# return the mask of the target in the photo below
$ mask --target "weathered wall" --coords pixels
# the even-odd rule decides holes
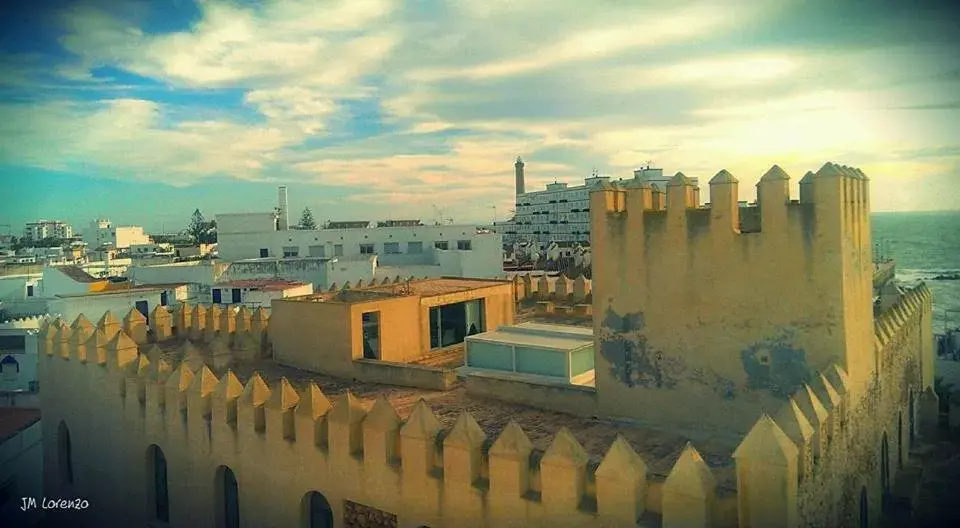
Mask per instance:
[[[212,262],[192,262],[174,263],[150,266],[132,266],[127,269],[126,275],[136,284],[159,284],[182,283],[194,283],[209,286],[213,285],[217,280],[218,273]]]
[[[857,171],[828,164],[802,181],[800,202],[790,202],[788,176],[775,166],[757,184],[762,232],[740,233],[737,181],[724,170],[711,181],[712,204],[707,209],[694,202],[693,186],[680,174],[667,189],[665,208],[654,208],[650,187],[599,190],[591,194],[593,273],[593,307],[596,335],[596,380],[602,414],[700,427],[720,427],[746,433],[764,408],[774,408],[813,374],[840,360],[852,376],[855,392],[872,376],[872,273],[867,180]]]
[[[509,374],[489,374],[477,372],[468,376],[465,383],[468,394],[480,397],[504,401],[583,416],[597,416],[597,393],[595,388],[559,384],[535,383],[519,379],[509,379]]]

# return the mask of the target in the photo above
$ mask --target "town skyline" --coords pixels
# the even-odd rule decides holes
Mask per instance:
[[[615,179],[628,177],[644,162],[699,178],[708,202],[707,180],[724,167],[740,179],[741,199],[753,201],[756,179],[775,162],[791,174],[794,194],[802,174],[830,161],[861,167],[871,180],[873,211],[957,210],[960,202],[960,121],[958,35],[949,27],[955,13],[945,2],[896,3],[784,2],[758,7],[749,2],[648,2],[638,7],[609,2],[586,6],[579,2],[404,3],[389,0],[243,3],[216,2],[53,2],[41,8],[17,1],[1,7],[6,23],[0,48],[0,179],[5,189],[0,223],[19,225],[42,218],[62,219],[80,230],[98,215],[153,231],[181,230],[197,207],[210,219],[219,213],[271,210],[278,185],[290,186],[292,221],[308,206],[317,220],[435,218],[434,204],[459,223],[486,223],[507,218],[513,202],[513,162],[518,154],[525,160],[528,192],[556,180],[577,185],[595,169]],[[537,23],[549,11],[549,24]]]

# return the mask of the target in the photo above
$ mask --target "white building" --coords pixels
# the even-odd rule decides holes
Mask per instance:
[[[149,242],[147,243],[130,244],[128,251],[131,258],[145,258],[165,256],[174,256],[174,248],[173,244],[167,243],[159,243]]]
[[[617,185],[627,184],[625,180],[610,181],[609,176],[599,176],[596,172],[581,185],[572,186],[557,182],[547,185],[544,190],[526,192],[524,181],[524,162],[518,157],[515,167],[516,195],[515,214],[513,221],[497,224],[497,231],[503,234],[505,243],[527,242],[542,250],[554,243],[567,248],[577,245],[588,246],[590,242],[590,214],[589,195],[592,190],[605,183]],[[662,169],[644,167],[634,171],[634,180],[644,181],[656,186],[660,191],[665,192],[669,177],[664,177]],[[696,186],[696,178],[691,178]]]
[[[27,223],[24,230],[24,238],[30,241],[39,241],[48,238],[52,238],[67,239],[73,236],[73,228],[67,223],[57,220],[39,220],[35,222]]]
[[[20,319],[14,319],[0,322],[0,407],[22,407],[38,404],[37,397],[38,393],[37,380],[39,327],[45,316],[34,316]]]
[[[151,242],[149,237],[140,226],[115,226],[107,219],[100,218],[92,222],[88,228],[83,234],[84,240],[92,249],[107,246],[117,249],[125,249],[138,244],[147,244]]]
[[[253,308],[260,307],[270,308],[272,300],[314,294],[314,289],[312,284],[282,279],[264,279],[262,280],[248,280],[232,281],[215,285],[212,289],[212,295],[210,301],[215,304],[245,304]]]
[[[397,276],[435,277],[452,276],[479,278],[493,278],[502,275],[502,235],[480,231],[473,225],[392,225],[385,227],[332,228],[311,230],[282,230],[278,213],[221,214],[216,216],[219,258],[237,264],[253,259],[268,273],[271,267],[298,267],[297,259],[326,261],[325,278],[306,280],[299,276],[273,275],[274,278],[286,278],[312,282],[317,289],[325,289],[335,282],[341,285],[346,281],[369,280]],[[268,277],[232,277],[235,279]],[[372,225],[364,221],[356,225]],[[278,210],[287,208],[284,202]]]

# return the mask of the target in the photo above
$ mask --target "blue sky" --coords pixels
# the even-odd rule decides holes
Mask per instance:
[[[797,180],[827,160],[860,167],[871,177],[875,211],[960,209],[960,42],[956,10],[948,2],[873,0],[696,1],[556,0],[390,0],[104,1],[3,2],[0,11],[0,222],[17,232],[33,218],[60,218],[82,228],[98,215],[154,230],[183,228],[195,207],[207,214],[267,210],[274,206],[277,185],[288,185],[294,214],[309,206],[318,219],[434,218],[434,203],[457,221],[484,221],[508,215],[513,196],[513,159],[521,154],[527,162],[528,190],[554,180],[576,182],[597,169],[618,179],[645,161],[706,180],[724,167],[740,178],[742,199],[751,199],[758,176],[776,162]]]

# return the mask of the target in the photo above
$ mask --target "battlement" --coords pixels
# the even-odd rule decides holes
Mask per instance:
[[[613,415],[658,422],[684,420],[690,425],[731,428],[744,435],[762,409],[777,405],[818,371],[838,362],[851,374],[854,392],[861,390],[874,371],[872,280],[868,180],[860,170],[829,163],[801,179],[800,200],[790,200],[789,176],[776,165],[765,173],[757,185],[757,205],[743,210],[738,204],[738,180],[724,169],[711,179],[711,205],[700,206],[689,178],[679,172],[667,185],[665,200],[655,199],[656,191],[642,181],[620,188],[607,187],[591,193],[594,326],[600,341],[595,360],[601,411]],[[641,398],[650,404],[642,409],[627,409],[623,403]],[[741,222],[741,213],[748,211],[753,220]]]
[[[497,403],[489,407],[456,391],[437,393],[370,389],[325,377],[295,378],[290,371],[239,371],[254,360],[269,322],[262,313],[180,306],[169,320],[219,321],[216,333],[202,345],[182,338],[152,343],[153,329],[141,345],[133,336],[143,321],[130,313],[120,321],[108,312],[95,325],[81,315],[70,325],[59,319],[44,323],[39,342],[45,418],[54,432],[60,420],[68,426],[73,444],[78,483],[103,481],[83,472],[110,456],[126,474],[115,477],[119,487],[143,483],[143,457],[150,445],[161,446],[171,468],[170,478],[183,479],[182,468],[211,475],[221,466],[234,468],[243,487],[262,480],[278,487],[247,497],[281,526],[299,524],[299,509],[289,504],[313,490],[323,492],[338,513],[344,500],[395,513],[405,524],[499,526],[505,523],[635,526],[638,518],[656,519],[664,526],[794,526],[813,511],[802,499],[835,473],[858,434],[852,409],[862,404],[846,368],[835,362],[813,372],[768,413],[758,412],[744,434],[728,445],[718,438],[687,439],[629,425],[615,425]],[[919,361],[908,346],[929,325],[930,291],[923,285],[906,293],[874,326],[876,348],[890,349],[891,359],[880,372],[891,379],[901,379],[906,363]],[[188,496],[214,496],[204,483],[176,497],[171,520],[210,524],[175,509],[189,507]],[[227,371],[215,359],[227,355],[248,359]],[[161,331],[166,323],[162,310],[149,318]],[[228,339],[229,319],[232,313],[234,329]]]

